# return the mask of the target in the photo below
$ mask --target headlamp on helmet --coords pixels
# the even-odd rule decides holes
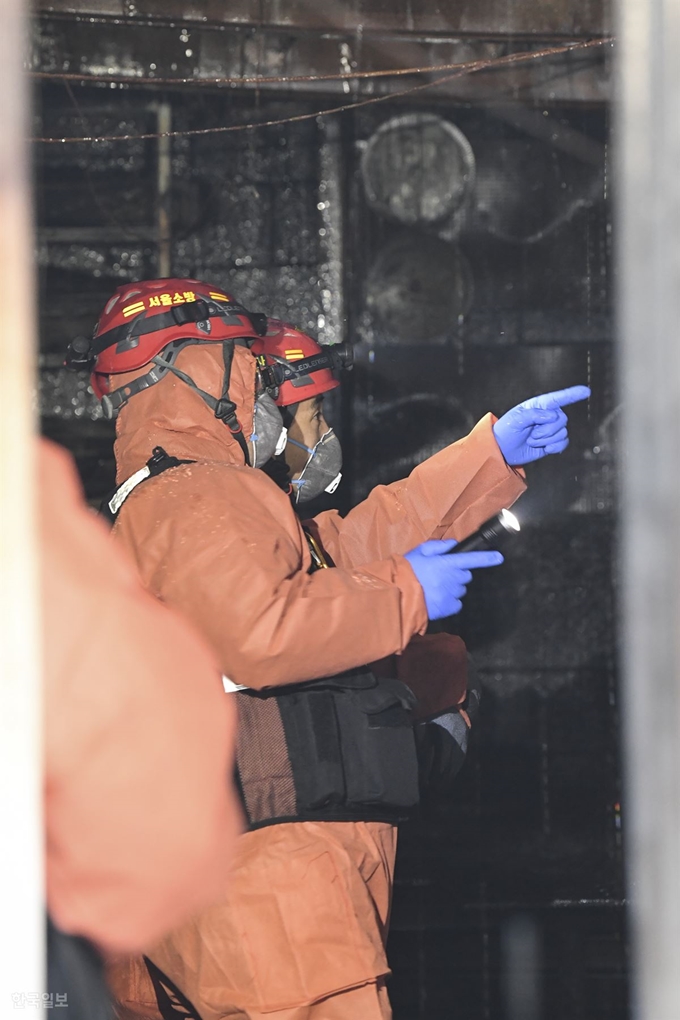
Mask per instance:
[[[293,327],[278,320],[269,319],[267,333],[252,345],[253,352],[257,355],[259,374],[262,385],[279,406],[287,406],[334,389],[339,385],[341,372],[353,368],[353,347],[348,343],[320,345],[317,341]]]

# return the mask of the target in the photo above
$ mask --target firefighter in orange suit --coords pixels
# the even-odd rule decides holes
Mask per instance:
[[[488,414],[464,440],[419,465],[405,481],[377,489],[344,518],[331,511],[302,527],[287,493],[260,469],[285,447],[295,502],[337,484],[340,446],[325,422],[318,398],[337,381],[347,349],[320,348],[298,331],[249,312],[222,291],[196,280],[160,280],[119,288],[100,319],[91,348],[72,352],[73,360],[90,365],[105,411],[116,418],[117,489],[106,502],[116,535],[132,554],[146,586],[186,614],[214,647],[229,695],[239,700],[238,779],[250,829],[240,841],[229,895],[148,951],[151,961],[191,1002],[200,1019],[274,1017],[283,1020],[388,1017],[386,938],[397,822],[418,802],[418,779],[412,720],[413,695],[398,677],[378,678],[365,664],[405,651],[413,635],[423,634],[428,620],[458,611],[473,568],[502,562],[496,552],[449,555],[456,542],[524,491],[523,477],[516,465],[566,446],[566,418],[558,407],[520,405],[497,422]],[[149,984],[134,960],[116,974],[118,996],[142,1015],[155,1015]],[[567,390],[562,402],[582,398]]]

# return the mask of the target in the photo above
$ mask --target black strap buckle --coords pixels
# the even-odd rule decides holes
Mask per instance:
[[[214,414],[216,418],[224,423],[243,447],[242,441],[242,427],[238,419],[236,405],[229,399],[222,398],[217,402]]]
[[[158,475],[171,468],[184,464],[194,462],[190,460],[181,460],[168,454],[162,447],[156,445],[153,449],[151,458],[148,460],[146,465],[149,469],[150,476],[153,477]]]
[[[176,306],[171,309],[171,314],[176,325],[181,326],[209,319],[211,315],[211,309],[206,301],[198,300],[195,302]],[[214,308],[212,314],[216,313]]]
[[[247,311],[246,314],[250,321],[254,331],[261,337],[266,335],[268,328],[268,316],[264,313]]]

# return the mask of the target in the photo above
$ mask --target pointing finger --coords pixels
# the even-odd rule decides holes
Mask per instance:
[[[591,394],[590,387],[579,385],[537,396],[524,403],[531,407],[545,409],[553,409],[569,405],[589,398]]]
[[[547,424],[554,422],[557,419],[558,409],[546,409],[535,405],[533,401],[541,398],[533,398],[531,400],[519,405],[508,413],[511,415],[517,415],[519,419],[519,424],[523,427],[528,427],[542,423]]]
[[[501,553],[496,551],[477,551],[479,552],[457,553],[454,552],[455,562],[458,567],[463,567],[469,570],[486,567],[496,566],[502,564],[504,559]]]

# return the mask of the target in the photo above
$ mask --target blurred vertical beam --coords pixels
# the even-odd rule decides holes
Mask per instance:
[[[501,986],[503,993],[504,1017],[508,1020],[538,1020],[543,1015],[541,1005],[541,936],[535,918],[527,915],[514,915],[507,919],[501,929]]]
[[[324,257],[324,287],[321,295],[324,312],[324,320],[318,331],[320,343],[339,343],[347,339],[345,335],[345,316],[343,278],[344,256],[344,193],[343,188],[344,164],[343,140],[339,121],[336,117],[321,119],[319,126],[322,139],[319,154],[320,181],[318,206],[323,224],[320,246]]]
[[[172,110],[169,102],[161,102],[157,109],[157,130],[160,136],[158,140],[157,198],[158,258],[158,277],[163,278],[171,276],[172,254],[171,221],[172,146],[172,139],[167,135],[172,129]]]
[[[680,1],[672,0],[619,0],[618,133],[618,190],[620,374],[624,400],[622,523],[622,635],[625,718],[626,829],[635,970],[635,1015],[641,1020],[677,1020],[680,1015]]]
[[[3,833],[0,848],[0,1017],[13,1014],[12,993],[29,994],[43,990],[43,881],[41,811],[42,795],[36,565],[34,522],[34,418],[32,403],[34,360],[34,315],[36,294],[32,272],[33,240],[27,137],[29,133],[28,90],[21,61],[26,51],[26,10],[23,0],[3,0],[0,39],[0,92],[3,108],[0,136],[0,306],[3,310],[0,337],[0,818]]]
[[[320,119],[319,128],[321,142],[319,149],[319,197],[318,208],[322,225],[320,235],[320,248],[322,252],[321,281],[321,302],[323,310],[317,329],[319,342],[327,344],[340,343],[347,339],[344,291],[344,229],[345,199],[343,185],[343,177],[345,165],[341,127],[337,117]],[[343,386],[326,394],[325,404],[329,420],[344,441],[347,425],[344,414],[345,405],[340,391],[345,387],[346,379]]]

